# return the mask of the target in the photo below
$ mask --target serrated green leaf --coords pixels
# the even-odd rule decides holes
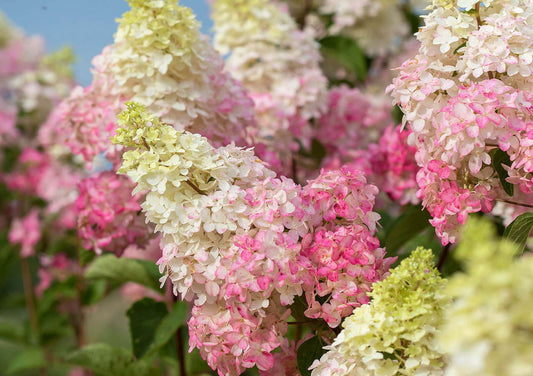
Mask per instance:
[[[312,374],[308,369],[314,361],[314,360],[318,359],[327,351],[323,349],[324,345],[320,339],[316,336],[301,344],[297,351],[297,361],[299,370],[302,376],[308,376]]]
[[[168,312],[165,304],[161,302],[157,302],[153,299],[149,298],[145,298],[136,302],[128,309],[127,314],[129,321],[130,332],[133,352],[136,357],[140,358],[147,352],[153,341],[157,330],[161,322]]]
[[[6,370],[6,375],[13,375],[22,372],[34,370],[45,367],[46,365],[46,361],[43,350],[39,348],[31,348],[24,350],[15,357],[10,363]]]
[[[352,38],[341,36],[329,36],[320,40],[319,42],[321,46],[321,53],[325,56],[329,56],[344,66],[348,70],[354,73],[359,81],[365,81],[367,74],[367,65],[366,58],[363,51]]]
[[[82,367],[94,372],[95,376],[151,376],[159,374],[157,369],[150,361],[142,360],[138,361],[134,359],[132,354],[126,349],[113,347],[106,344],[92,344],[70,354],[64,361],[69,364]]]
[[[412,238],[429,226],[430,214],[419,206],[409,206],[403,214],[394,221],[385,237],[384,245],[389,255],[393,255],[403,245]]]
[[[118,258],[110,253],[97,258],[88,268],[85,274],[86,278],[91,279],[96,279],[101,278],[118,283],[134,282],[142,285],[160,293],[163,293],[159,286],[158,278],[160,275],[157,267],[154,262],[150,261],[127,258]]]
[[[504,238],[514,242],[518,245],[519,249],[519,253],[523,253],[527,241],[530,235],[533,228],[533,213],[524,213],[516,218],[505,230],[503,236]]]
[[[506,153],[500,149],[494,149],[489,152],[491,159],[491,163],[493,168],[497,174],[503,189],[511,198],[514,194],[514,185],[506,181],[507,176],[508,178],[508,173],[502,165],[510,166],[512,162],[511,162],[510,158],[507,153]]]
[[[174,337],[174,335],[180,326],[182,326],[185,322],[187,314],[187,303],[179,301],[175,303],[172,308],[172,311],[167,314],[160,322],[155,331],[152,342],[146,352],[149,355],[153,354],[169,342],[170,339]]]

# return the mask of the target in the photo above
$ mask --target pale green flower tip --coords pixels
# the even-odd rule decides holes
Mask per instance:
[[[49,54],[43,58],[42,64],[48,67],[53,71],[57,73],[62,77],[73,78],[74,76],[72,66],[72,64],[76,62],[76,57],[72,47],[66,46],[54,52]]]
[[[119,127],[116,132],[115,136],[111,138],[112,142],[116,144],[120,144],[126,146],[140,146],[142,142],[141,138],[146,138],[145,135],[148,134],[150,139],[156,137],[156,136],[153,132],[162,125],[159,119],[154,115],[148,112],[144,105],[131,101],[125,103],[126,109],[117,116]]]
[[[500,263],[505,260],[511,261],[514,255],[516,255],[518,250],[517,246],[513,243],[504,239],[500,239],[497,234],[496,226],[488,220],[485,219],[472,217],[467,222],[463,230],[461,241],[454,253],[454,257],[458,260],[468,265],[472,264],[472,266],[487,263]]]
[[[117,19],[119,26],[115,38],[116,42],[125,40],[136,45],[141,49],[150,49],[167,50],[174,54],[176,50],[183,51],[187,51],[191,50],[197,39],[201,25],[196,19],[193,12],[190,8],[180,6],[178,1],[150,0],[127,0],[131,8],[131,10],[123,14],[122,18]]]
[[[13,27],[8,19],[2,11],[0,11],[0,48],[2,48],[6,46],[11,38],[13,38],[15,33],[15,28]]]
[[[401,290],[410,290],[412,285],[419,283],[419,281],[429,281],[436,278],[440,280],[440,275],[435,267],[433,251],[419,247],[412,252],[410,256],[402,261],[399,266],[391,270],[391,274],[383,281],[374,284],[373,291],[369,294],[373,297],[377,297],[389,293],[389,291],[394,291],[401,295]]]

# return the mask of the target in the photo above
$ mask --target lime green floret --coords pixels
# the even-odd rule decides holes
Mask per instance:
[[[384,280],[373,285],[373,290],[369,294],[372,298],[372,305],[376,308],[382,308],[386,309],[391,305],[397,305],[394,316],[400,319],[404,319],[413,318],[432,310],[436,297],[436,293],[442,289],[445,281],[436,269],[434,265],[434,256],[431,250],[427,250],[422,248],[417,248],[407,259],[403,260],[399,266],[392,270],[390,275]]]
[[[200,25],[190,8],[180,6],[177,0],[172,1],[154,0],[127,0],[132,9],[125,13],[122,18],[117,20],[119,25],[115,38],[116,42],[126,41],[130,44],[135,44],[137,51],[145,51],[162,50],[175,56],[183,54],[191,50],[197,39]]]
[[[114,143],[133,148],[123,153],[123,163],[118,172],[128,175],[137,185],[136,191],[148,189],[157,191],[161,195],[168,191],[171,196],[181,189],[181,182],[187,182],[189,189],[193,188],[197,193],[202,194],[207,190],[212,188],[216,183],[211,177],[213,172],[222,164],[221,159],[205,137],[185,131],[179,131],[167,124],[163,123],[154,115],[146,111],[145,106],[132,102],[126,102],[127,109],[118,116],[120,127],[112,139]]]
[[[73,78],[74,76],[73,72],[72,65],[76,60],[76,57],[71,47],[64,47],[44,57],[42,63],[48,67],[53,71],[56,72],[63,77]]]
[[[0,11],[0,48],[2,48],[6,46],[11,38],[13,38],[14,34],[14,30],[12,25],[10,23],[5,15]]]
[[[121,127],[117,129],[116,134],[112,139],[113,143],[129,147],[149,148],[149,144],[154,143],[161,137],[163,124],[156,116],[146,111],[145,106],[134,102],[126,102],[127,109],[118,115],[118,122]]]
[[[435,336],[443,320],[443,309],[449,304],[449,299],[441,293],[447,280],[441,278],[434,265],[432,251],[418,248],[396,268],[391,270],[391,274],[384,280],[373,285],[373,290],[370,294],[372,300],[370,304],[359,307],[343,322],[344,329],[336,342],[340,340],[338,351],[347,362],[354,364],[362,373],[354,374],[382,375],[386,376],[399,375],[431,374],[441,369],[443,365],[443,355],[435,346]]]

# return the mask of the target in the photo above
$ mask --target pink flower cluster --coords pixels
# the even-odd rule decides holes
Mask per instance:
[[[311,231],[302,238],[299,262],[300,269],[307,270],[303,285],[309,307],[305,314],[311,318],[322,318],[332,327],[337,327],[341,322],[342,318],[350,315],[355,307],[368,302],[366,293],[370,290],[372,283],[383,278],[394,258],[385,259],[385,250],[379,247],[379,241],[374,236],[379,215],[372,211],[375,196],[378,192],[377,187],[367,184],[364,174],[350,167],[346,166],[337,171],[323,172],[318,178],[308,183],[303,190],[303,210],[309,213],[307,219]]]
[[[50,158],[45,154],[33,148],[26,148],[21,154],[18,160],[19,168],[12,172],[3,176],[3,179],[10,190],[14,190],[24,194],[38,196],[38,190],[45,177],[47,171],[50,165]]]
[[[75,227],[74,220],[73,203],[77,196],[76,189],[76,185],[80,177],[80,173],[68,165],[46,153],[33,148],[26,148],[22,152],[13,171],[0,176],[10,190],[16,191],[24,195],[37,197],[45,201],[47,205],[42,214],[58,216],[53,222],[61,227],[69,229]]]
[[[385,128],[392,123],[391,112],[391,106],[388,99],[383,96],[372,95],[359,89],[352,89],[347,86],[343,85],[329,90],[327,112],[320,117],[314,136],[323,143],[328,152],[328,159],[339,159],[345,163],[350,162],[350,150],[364,149],[371,143],[376,142]]]
[[[246,190],[245,203],[252,211],[248,214],[254,226],[241,235],[239,229],[230,241],[227,249],[218,249],[222,259],[215,261],[209,253],[199,250],[194,257],[205,265],[201,268],[195,267],[194,278],[197,293],[207,297],[196,301],[189,324],[191,348],[198,347],[203,357],[222,375],[236,375],[256,364],[261,371],[267,371],[274,366],[273,350],[288,345],[285,335],[290,311],[289,306],[297,295],[305,294],[309,307],[305,313],[308,317],[324,319],[331,327],[335,327],[358,306],[368,302],[367,294],[373,282],[383,278],[394,258],[385,259],[385,253],[374,234],[379,215],[371,211],[377,188],[367,184],[363,174],[346,166],[337,171],[325,172],[301,190],[288,181],[269,178]],[[168,265],[173,269],[179,266],[168,260]],[[292,197],[288,202],[284,197]]]
[[[141,208],[139,203],[140,195],[132,195],[133,185],[128,177],[116,175],[112,172],[103,172],[80,181],[78,186],[79,196],[76,200],[76,204],[78,227],[78,235],[83,241],[83,246],[88,249],[93,249],[96,253],[101,254],[103,250],[121,255],[128,246],[134,244],[142,245],[146,242],[148,230],[144,222],[144,218],[140,213]]]
[[[92,160],[101,153],[105,153],[108,158],[112,160],[116,159],[116,153],[109,140],[116,128],[116,116],[120,109],[120,98],[104,93],[100,85],[94,83],[86,88],[77,87],[72,90],[69,97],[60,103],[52,112],[47,121],[43,126],[45,132],[53,132],[55,137],[60,139],[75,155],[81,155],[91,168]],[[41,138],[44,138],[43,131],[41,131]]]
[[[417,148],[416,160],[421,169],[417,175],[418,190],[417,195],[433,217],[432,222],[443,244],[456,241],[460,227],[465,221],[468,214],[479,211],[491,212],[497,200],[509,200],[492,166],[492,153],[499,149],[509,156],[512,165],[505,167],[508,174],[507,181],[520,190],[521,204],[531,201],[527,196],[533,194],[533,97],[531,93],[532,82],[529,74],[531,70],[532,32],[527,20],[532,13],[527,1],[513,2],[494,2],[468,13],[455,6],[441,8],[437,3],[426,19],[426,25],[418,34],[421,45],[418,55],[404,63],[389,89],[405,114],[404,120],[412,130],[408,143]]]
[[[14,29],[10,30],[1,30],[8,35],[1,38],[8,38],[6,45],[0,47],[0,146],[11,142],[15,142],[19,132],[16,127],[18,112],[17,101],[21,98],[17,95],[16,84],[13,82],[18,79],[17,77],[27,72],[32,72],[37,70],[40,61],[44,53],[44,41],[39,37],[26,37]],[[0,18],[3,18],[1,13]]]
[[[52,256],[44,255],[40,256],[40,268],[38,269],[39,283],[35,288],[36,295],[41,298],[44,292],[44,291],[48,289],[55,280],[63,281],[74,273],[79,272],[79,268],[73,261],[69,259],[68,255],[64,253],[59,253]]]
[[[39,218],[38,219],[39,213],[38,209],[34,209],[22,219],[14,219],[8,235],[8,240],[13,244],[21,244],[21,251],[20,253],[21,257],[29,257],[35,255],[35,247],[41,237],[41,224]]]
[[[367,93],[357,89],[351,89],[346,86],[341,86],[330,90],[328,112],[319,119],[315,137],[326,147],[327,155],[322,162],[322,166],[327,169],[337,169],[344,164],[350,164],[355,168],[365,172],[367,178],[371,183],[375,184],[394,201],[402,205],[409,203],[417,204],[419,199],[415,196],[416,186],[415,176],[418,170],[414,156],[417,148],[408,145],[408,139],[411,132],[392,125],[391,106],[385,98]]]
[[[411,203],[416,205],[419,201],[415,194],[417,190],[416,175],[419,169],[416,163],[415,158],[416,148],[412,146],[408,145],[408,138],[412,132],[406,129],[403,130],[399,127],[389,126],[384,131],[377,144],[370,144],[368,148],[369,159],[369,163],[371,171],[368,175],[368,179],[375,184],[393,200],[401,205]]]

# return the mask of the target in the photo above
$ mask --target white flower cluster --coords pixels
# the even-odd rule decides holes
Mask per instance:
[[[115,42],[109,52],[109,62],[106,70],[115,82],[114,89],[118,94],[146,106],[163,120],[183,129],[191,130],[208,137],[219,146],[234,141],[240,145],[250,144],[248,130],[254,128],[254,115],[251,101],[239,83],[223,72],[224,61],[209,42],[209,37],[199,33],[200,23],[195,19],[191,9],[179,6],[176,2],[169,2],[157,0],[129,0],[132,10],[124,14],[115,37]]]
[[[317,10],[321,15],[333,15],[333,22],[327,32],[332,35],[345,35],[355,39],[368,56],[384,56],[398,50],[403,39],[409,35],[409,27],[405,18],[400,9],[400,2],[396,0],[324,0]]]
[[[304,144],[309,144],[308,133],[304,129],[309,119],[320,116],[325,110],[327,90],[327,82],[319,66],[320,58],[319,47],[311,35],[301,31],[285,9],[276,2],[265,0],[215,0],[213,16],[215,24],[215,45],[221,52],[230,52],[225,68],[234,75],[250,92],[256,107],[257,119],[259,123],[258,140],[268,145],[278,152],[283,160],[283,153],[298,147],[294,140],[294,136],[299,137]]]

